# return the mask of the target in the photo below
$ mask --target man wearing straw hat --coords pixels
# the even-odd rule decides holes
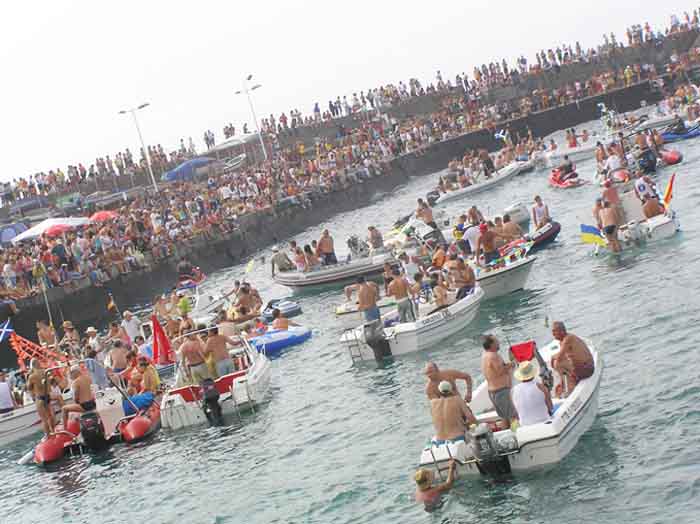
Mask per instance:
[[[514,378],[521,382],[512,389],[512,401],[518,414],[520,426],[524,426],[541,423],[547,420],[552,412],[553,408],[550,392],[545,386],[535,380],[538,373],[538,366],[532,361],[522,361],[514,373]]]

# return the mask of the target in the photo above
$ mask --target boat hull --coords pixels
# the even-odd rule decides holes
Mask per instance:
[[[396,259],[390,254],[382,254],[348,263],[341,263],[318,270],[306,272],[290,271],[292,272],[277,272],[273,278],[275,282],[292,288],[305,288],[330,284],[338,284],[352,280],[360,276],[364,276],[381,273],[383,270],[383,265],[388,262],[392,264],[396,263]]]
[[[477,282],[479,286],[484,292],[484,300],[488,300],[498,298],[507,295],[524,288],[536,257],[527,257],[509,265],[503,268],[486,273],[480,269],[477,275]]]

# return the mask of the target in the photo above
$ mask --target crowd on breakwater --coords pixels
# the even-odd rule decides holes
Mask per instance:
[[[330,100],[324,109],[317,101],[309,114],[304,115],[297,109],[261,119],[262,131],[274,151],[285,153],[278,139],[292,134],[302,127],[317,126],[336,118],[349,116],[364,120],[370,119],[369,114],[374,114],[416,98],[437,93],[455,95],[442,104],[448,110],[456,100],[469,104],[471,112],[465,129],[472,129],[480,123],[486,124],[515,108],[520,112],[547,108],[574,97],[578,98],[655,75],[654,65],[641,63],[622,71],[611,70],[591,78],[582,78],[563,89],[537,90],[523,100],[488,106],[481,102],[482,96],[494,87],[517,84],[527,77],[579,63],[593,63],[622,51],[626,46],[611,33],[604,35],[600,44],[585,50],[578,41],[574,46],[566,44],[540,51],[531,63],[522,54],[513,66],[505,60],[495,60],[474,68],[471,79],[466,73],[456,74],[453,81],[438,70],[435,81],[424,86],[417,78],[395,84],[389,84]],[[109,190],[118,187],[127,187],[134,178],[142,178],[147,172],[147,155],[156,177],[198,153],[194,141],[190,138],[180,140],[179,146],[169,151],[160,144],[142,149],[135,156],[128,148],[113,155],[106,154],[92,162],[78,162],[68,166],[13,179],[3,185],[1,198],[4,206],[31,195],[65,194],[77,191],[86,191],[88,187]],[[698,28],[698,13],[696,9],[692,15],[685,13],[682,17],[672,16],[670,24],[665,30],[653,30],[648,23],[627,28],[627,47],[661,45],[664,41]],[[684,59],[690,64],[698,61],[696,49],[692,49],[687,55],[680,49],[671,65],[680,68]],[[230,123],[223,128],[223,137],[228,138],[236,135],[236,126]],[[208,149],[216,144],[215,134],[208,129],[204,142]],[[414,123],[393,121],[391,125],[411,129]],[[248,132],[248,124],[243,124],[240,128]],[[313,154],[307,146],[305,154]],[[285,151],[294,154],[298,151]]]

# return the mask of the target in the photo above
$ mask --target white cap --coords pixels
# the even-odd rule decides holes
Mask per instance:
[[[440,382],[438,386],[438,390],[442,393],[448,393],[452,392],[452,384],[448,381],[444,381],[444,380]]]

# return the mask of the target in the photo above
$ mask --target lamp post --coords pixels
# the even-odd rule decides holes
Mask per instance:
[[[119,111],[119,114],[125,114],[129,113],[132,115],[137,132],[140,140],[141,146],[143,150],[146,157],[147,166],[154,189],[156,193],[158,193],[158,189],[156,181],[153,172],[151,164],[150,157],[148,150],[145,145],[137,118],[136,112],[147,107],[151,104],[147,102],[140,105],[134,108]]]
[[[268,161],[268,157],[264,141],[260,129],[250,93],[263,86],[260,84],[256,84],[250,87],[247,85],[252,79],[252,74],[250,74],[243,80],[243,89],[235,92],[236,95],[245,93],[247,97],[249,105],[263,153],[265,161]]]

